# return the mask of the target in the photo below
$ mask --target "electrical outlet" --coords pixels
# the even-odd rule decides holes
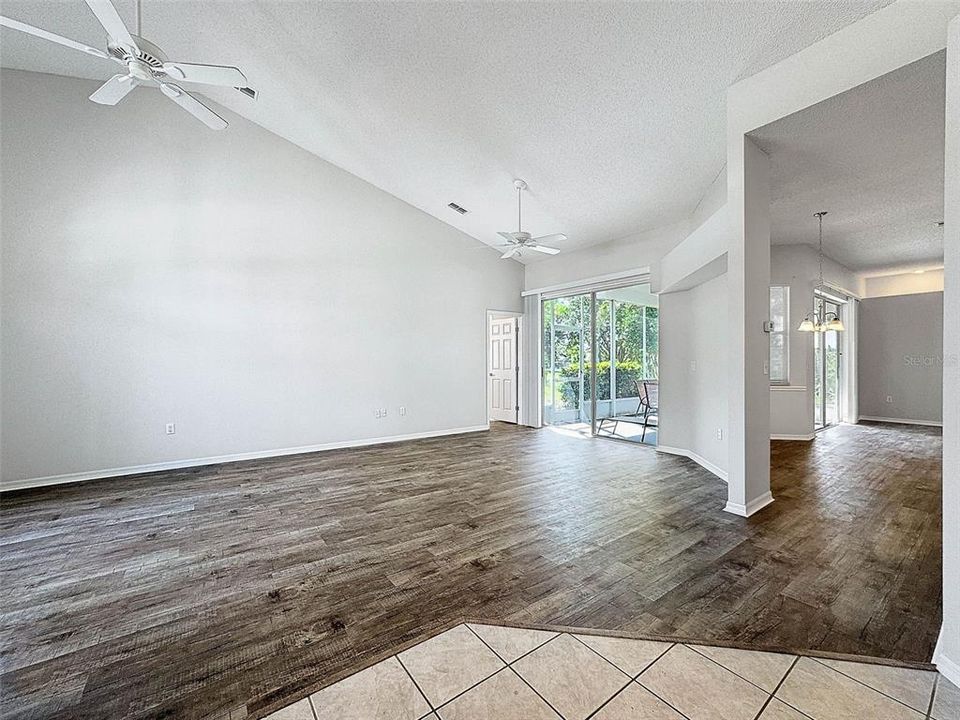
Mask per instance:
[[[697,368],[697,361],[695,360],[691,360],[690,363],[690,371],[692,372],[696,372]]]
[[[717,440],[723,440],[723,429],[721,428],[717,428],[716,434],[717,436]]]
[[[400,406],[399,409],[399,415],[401,416],[405,416],[406,414],[406,410],[405,406]]]
[[[889,395],[887,395],[886,398],[886,403],[892,403],[893,401],[893,397]]]
[[[176,427],[175,423],[166,423],[165,428],[165,434],[172,435],[176,433]]]
[[[381,408],[379,412],[380,412],[380,417],[383,418],[387,417],[388,413],[386,408]]]
[[[770,369],[769,361],[765,360],[763,364],[763,374],[768,377]]]
[[[381,409],[377,408],[376,410],[375,408],[375,417],[377,418],[382,418]]]

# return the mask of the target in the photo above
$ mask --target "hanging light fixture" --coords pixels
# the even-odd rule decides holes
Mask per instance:
[[[813,215],[818,218],[819,226],[819,251],[818,255],[819,265],[819,281],[814,290],[814,306],[812,312],[805,317],[798,327],[798,331],[809,332],[843,331],[845,328],[837,313],[832,312],[826,313],[821,318],[816,309],[816,292],[825,288],[823,277],[823,234],[822,223],[827,211],[820,211]]]
[[[816,324],[811,320],[809,314],[800,324],[798,328],[799,331],[807,332],[811,332],[816,331]]]
[[[827,319],[825,319],[825,331],[835,331],[839,332],[845,329],[842,322],[837,314],[832,312],[827,314]]]

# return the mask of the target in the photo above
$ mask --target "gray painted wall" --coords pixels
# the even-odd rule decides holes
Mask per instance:
[[[860,303],[858,365],[860,416],[877,417],[908,420],[940,422],[942,418],[943,292],[863,299]],[[885,401],[889,395],[893,402]]]
[[[86,100],[99,83],[4,69],[0,75],[2,138],[2,389],[2,481],[447,430],[486,425],[486,309],[520,310],[523,270],[450,226],[229,112],[229,129],[211,132],[153,89],[137,89],[117,107],[103,107]],[[165,435],[167,422],[176,422],[176,435]],[[386,419],[374,417],[379,407],[389,410]]]

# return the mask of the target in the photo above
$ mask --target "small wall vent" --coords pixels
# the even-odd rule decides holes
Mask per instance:
[[[468,210],[459,205],[452,202],[448,204],[449,208],[462,215],[467,214]]]
[[[236,87],[237,90],[246,96],[252,99],[256,100],[258,96],[258,92],[252,88],[248,87]]]

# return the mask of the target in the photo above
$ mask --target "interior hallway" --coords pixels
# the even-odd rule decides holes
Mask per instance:
[[[291,701],[434,634],[462,618],[606,629],[791,650],[829,651],[928,662],[940,620],[940,432],[911,426],[865,425],[833,427],[811,443],[774,443],[773,505],[749,520],[723,513],[726,485],[691,461],[626,444],[506,426],[483,433],[206,467],[4,494],[0,516],[0,636],[3,640],[2,713],[26,717],[200,718],[239,708],[251,714]]]

